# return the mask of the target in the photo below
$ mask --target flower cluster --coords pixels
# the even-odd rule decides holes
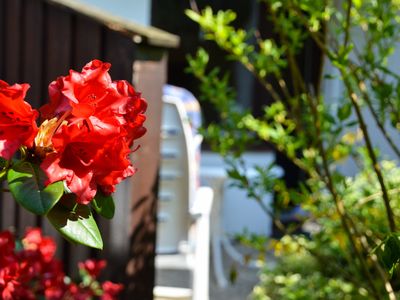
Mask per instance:
[[[0,299],[6,300],[19,299],[31,300],[43,298],[51,300],[65,299],[78,300],[87,300],[97,297],[102,300],[108,300],[117,299],[117,295],[122,291],[123,285],[106,281],[102,283],[98,282],[98,276],[106,264],[104,260],[97,261],[93,260],[88,260],[79,264],[80,273],[82,277],[81,282],[77,283],[73,282],[65,275],[61,262],[55,258],[56,244],[51,238],[43,236],[40,229],[36,228],[29,228],[21,242],[21,243],[15,241],[13,235],[8,231],[0,232]]]
[[[134,174],[136,169],[130,164],[129,156],[134,140],[142,136],[146,131],[143,125],[145,118],[144,114],[147,104],[126,80],[112,81],[108,72],[111,65],[94,59],[84,67],[81,73],[71,70],[69,75],[60,77],[49,85],[50,102],[39,109],[42,122],[39,129],[35,122],[39,115],[38,111],[34,110],[24,100],[29,84],[16,84],[11,86],[0,80],[0,156],[8,160],[12,157],[16,150],[22,146],[26,147],[37,159],[41,161],[40,166],[48,178],[47,184],[59,181],[64,181],[69,191],[75,194],[77,203],[86,204],[91,202],[98,190],[107,195],[115,191],[115,185],[125,178]]]
[[[25,100],[29,84],[16,84],[12,85],[0,80],[0,183],[5,180],[14,199],[24,208],[37,215],[46,216],[50,223],[67,239],[93,248],[102,249],[103,243],[96,221],[92,214],[93,210],[103,217],[110,219],[114,215],[115,207],[111,194],[115,191],[116,185],[136,172],[129,158],[136,139],[140,138],[146,131],[144,126],[147,103],[126,80],[112,80],[109,73],[111,64],[97,60],[93,60],[83,67],[81,73],[71,70],[67,76],[61,76],[49,84],[49,102],[37,110],[33,109]]]
[[[19,147],[22,146],[33,147],[33,141],[38,130],[36,123],[36,119],[38,116],[38,112],[32,109],[30,105],[24,101],[26,93],[29,88],[29,84],[16,84],[12,86],[0,79],[0,156],[6,159],[11,159],[14,154]]]

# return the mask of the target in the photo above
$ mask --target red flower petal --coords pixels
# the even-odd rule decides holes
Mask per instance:
[[[10,160],[18,148],[23,145],[29,147],[33,146],[33,141],[38,129],[36,124],[36,120],[38,116],[38,112],[32,109],[30,105],[26,102],[24,100],[26,93],[29,88],[29,84],[16,84],[12,86],[3,81],[0,81],[0,156]]]

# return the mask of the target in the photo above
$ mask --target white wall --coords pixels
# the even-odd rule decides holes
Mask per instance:
[[[215,153],[203,151],[201,155],[201,180],[203,185],[214,187],[214,207],[217,211],[213,213],[213,218],[219,218],[219,220],[212,220],[212,222],[220,222],[222,232],[229,235],[242,234],[246,229],[249,233],[262,234],[268,236],[271,234],[272,226],[272,219],[264,212],[256,201],[248,198],[246,191],[232,186],[232,181],[228,179],[225,170],[226,166],[221,156]],[[259,166],[266,167],[275,161],[275,154],[269,151],[267,152],[247,152],[242,156],[248,169],[248,177],[250,178],[258,174],[253,170],[254,166]],[[266,194],[263,200],[264,204],[269,208],[273,199],[272,194]],[[283,170],[276,166],[271,173],[278,177],[283,176]],[[225,179],[220,187],[217,181],[217,177],[224,177]],[[208,176],[209,173],[216,174],[221,174],[218,176]]]
[[[81,2],[95,6],[99,8],[107,11],[111,13],[140,24],[145,25],[150,25],[151,9],[151,0],[80,0]]]

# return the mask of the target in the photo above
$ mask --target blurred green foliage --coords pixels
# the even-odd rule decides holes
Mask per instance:
[[[311,217],[298,219],[300,227],[305,222],[312,224],[314,229],[307,237],[286,235],[280,240],[243,235],[238,239],[248,245],[252,245],[260,252],[270,248],[279,256],[276,269],[265,268],[253,293],[253,299],[396,299],[400,286],[399,270],[400,250],[398,222],[400,215],[399,189],[400,177],[399,161],[400,151],[396,143],[400,127],[400,77],[397,70],[393,70],[390,63],[400,40],[400,0],[347,0],[339,4],[332,0],[263,0],[266,9],[264,15],[272,25],[274,38],[263,38],[257,29],[246,31],[233,25],[237,13],[229,10],[214,12],[210,7],[200,11],[187,11],[188,17],[200,25],[206,39],[214,42],[227,53],[226,58],[240,63],[255,76],[274,101],[266,106],[262,115],[258,116],[237,106],[235,90],[229,85],[229,75],[216,68],[208,68],[209,54],[201,48],[195,56],[188,56],[188,71],[200,80],[201,100],[210,102],[219,112],[219,121],[209,125],[203,132],[214,151],[221,153],[228,161],[228,173],[238,186],[247,190],[249,198],[256,200],[283,233],[292,234],[297,228],[287,227],[281,221],[281,213],[292,204],[300,205]],[[255,169],[259,175],[255,181],[246,176],[246,165],[240,157],[251,145],[266,141],[278,152],[285,156],[306,175],[296,188],[290,187],[281,179],[274,177],[270,167],[260,166]],[[316,81],[310,81],[300,67],[299,55],[310,41],[321,52],[322,61],[332,66],[331,74],[323,74],[321,65]],[[343,87],[340,99],[330,100],[323,94],[322,83],[329,85],[332,80],[339,80]],[[375,146],[376,131],[385,140],[393,153],[395,160],[387,161]],[[356,173],[353,177],[341,172],[341,167],[350,160],[356,165]],[[272,208],[263,205],[263,195],[274,192],[276,200]],[[376,129],[373,134],[370,129],[373,125]]]

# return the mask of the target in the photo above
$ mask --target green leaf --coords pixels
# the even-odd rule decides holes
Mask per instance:
[[[114,215],[115,211],[115,206],[114,201],[111,195],[107,196],[102,193],[102,192],[98,191],[95,197],[92,202],[92,206],[98,214],[108,219],[112,219]]]
[[[191,10],[187,9],[186,11],[185,9],[185,14],[192,20],[196,22],[200,22],[199,21],[201,17],[202,16],[197,13]]]
[[[89,206],[75,203],[75,195],[69,194],[63,197],[57,204],[47,215],[47,217],[50,222],[66,239],[92,248],[101,249],[103,248],[103,243],[100,232],[94,219]]]
[[[20,162],[16,164],[9,170],[7,178],[10,191],[17,202],[26,209],[31,212],[38,215],[46,215],[50,210],[59,200],[62,196],[64,192],[63,181],[56,182],[47,186],[44,184],[47,179],[45,173],[41,170],[39,166],[26,162]]]
[[[355,121],[351,121],[349,122],[344,124],[344,126],[348,127],[352,127],[356,125],[358,125],[358,121],[354,120]]]
[[[383,251],[379,252],[381,260],[391,275],[399,262],[400,258],[400,242],[399,237],[394,234],[390,234],[392,235],[388,236],[384,244],[384,247]]]
[[[352,105],[351,103],[347,103],[345,104],[339,108],[337,113],[338,117],[341,121],[345,120],[351,115],[351,111]]]
[[[232,179],[238,180],[242,181],[244,176],[237,170],[239,169],[233,168],[228,170],[227,171],[228,177]]]
[[[353,0],[353,5],[354,3],[355,8],[360,9],[362,5],[362,0]]]

